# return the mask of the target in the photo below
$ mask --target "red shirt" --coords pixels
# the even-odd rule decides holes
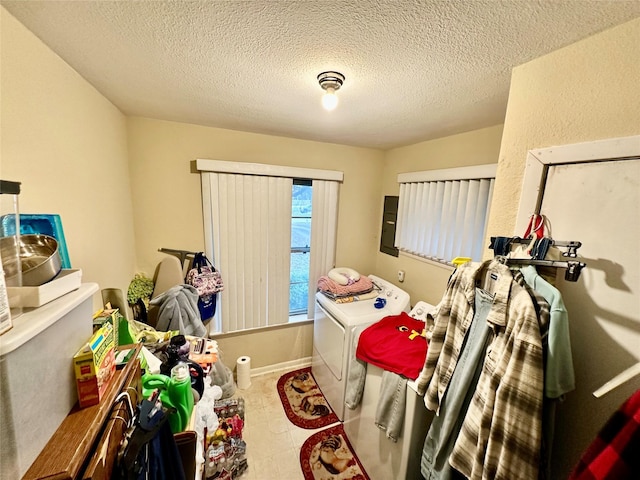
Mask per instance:
[[[356,352],[357,358],[386,370],[402,375],[412,380],[417,378],[424,365],[427,349],[427,344],[425,332],[425,323],[411,317],[403,311],[400,315],[388,316],[368,327],[361,333]]]

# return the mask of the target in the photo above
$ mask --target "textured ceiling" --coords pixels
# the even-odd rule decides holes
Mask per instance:
[[[518,65],[616,25],[640,16],[640,1],[541,0],[339,1],[248,0],[240,1],[0,1],[4,7],[126,114],[239,130],[368,147],[388,148],[503,123],[512,68]],[[337,109],[328,113],[321,108],[317,73],[334,69],[346,75]]]

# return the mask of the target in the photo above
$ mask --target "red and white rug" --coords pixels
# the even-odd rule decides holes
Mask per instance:
[[[371,480],[367,474],[356,455],[344,431],[342,424],[337,424],[314,434],[304,442],[300,452],[300,461],[305,480]]]
[[[301,369],[290,372],[280,377],[277,383],[278,392],[287,417],[296,426],[307,429],[319,429],[339,421],[338,417],[332,410],[311,374],[311,367]]]

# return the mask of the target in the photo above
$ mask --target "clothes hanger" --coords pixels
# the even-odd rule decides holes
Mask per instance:
[[[628,368],[603,385],[603,386],[592,393],[597,398],[599,398],[638,375],[640,375],[640,361],[634,365]]]
[[[577,260],[577,249],[581,247],[581,242],[577,241],[560,241],[554,240],[549,237],[544,237],[535,239],[531,238],[511,237],[491,237],[491,242],[489,248],[494,250],[496,257],[504,257],[503,263],[510,265],[529,265],[560,268],[565,269],[565,280],[574,282],[578,280],[582,269],[586,267],[586,264]],[[537,254],[538,258],[514,258],[509,256],[512,244],[529,244],[536,250],[544,244],[544,248]],[[562,257],[569,258],[572,260],[547,260],[543,259],[549,246],[565,247],[566,251],[562,252]]]
[[[565,257],[577,258],[577,249],[581,247],[583,244],[579,241],[561,241],[549,239],[552,246],[564,247],[568,250],[562,254]],[[499,245],[501,241],[506,243],[507,247],[513,244],[529,244],[532,240],[531,238],[511,237],[490,237],[490,244],[489,248],[495,250],[495,247]]]
[[[135,422],[136,418],[132,400],[130,395],[127,391],[123,391],[115,398],[113,404],[112,408],[123,401],[128,409],[129,416],[129,420],[124,422],[128,428],[132,426]],[[122,417],[118,416],[117,417],[122,419]]]

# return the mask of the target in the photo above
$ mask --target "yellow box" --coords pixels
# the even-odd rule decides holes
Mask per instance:
[[[93,320],[93,329],[94,333],[107,322],[110,322],[114,329],[113,336],[115,349],[119,346],[118,338],[119,340],[119,324],[121,315],[118,308],[112,309],[109,303],[105,308],[94,313]]]
[[[103,396],[115,369],[114,329],[110,322],[105,322],[92,336],[88,343],[83,346],[74,356],[73,360],[79,403],[81,408],[97,404]]]

